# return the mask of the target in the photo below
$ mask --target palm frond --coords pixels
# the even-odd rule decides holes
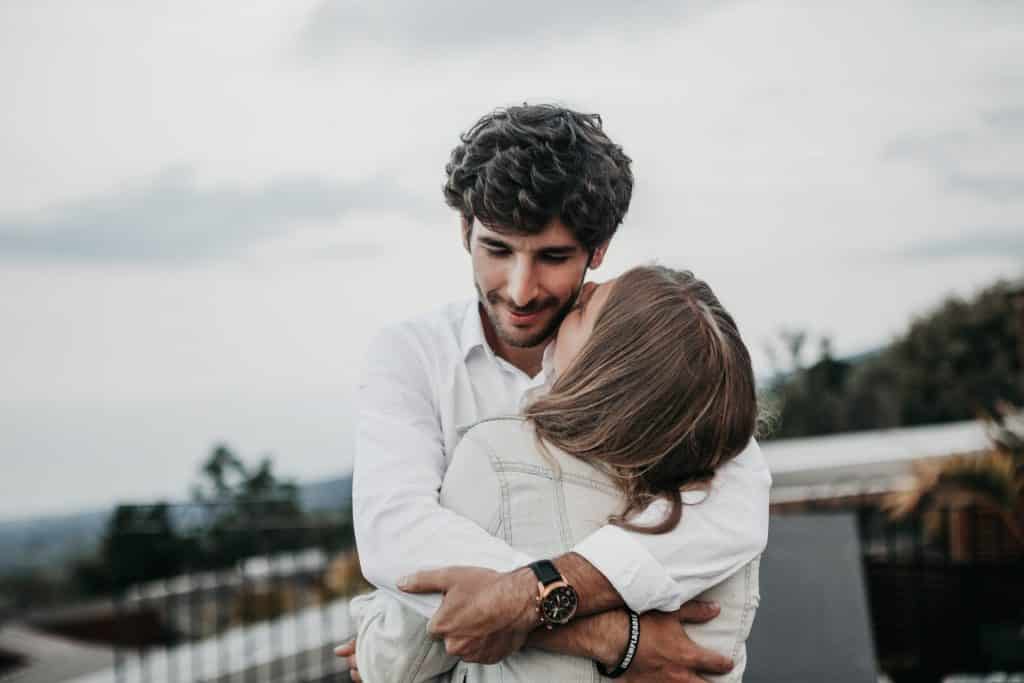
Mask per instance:
[[[907,489],[892,492],[883,497],[881,506],[893,519],[902,520],[930,506],[934,497],[935,488],[941,471],[941,463],[933,460],[922,460],[911,464],[914,481],[913,486]]]
[[[1015,461],[1018,467],[1024,466],[1024,410],[1020,410],[1005,402],[997,404],[998,416],[984,416],[987,434],[995,449],[1010,455]]]
[[[944,462],[935,483],[940,491],[981,498],[1003,509],[1010,511],[1015,510],[1019,501],[1020,487],[1017,475],[1017,468],[1011,456],[1001,451],[993,451],[979,455],[952,456]]]

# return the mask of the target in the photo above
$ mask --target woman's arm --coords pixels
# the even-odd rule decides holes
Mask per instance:
[[[382,590],[352,600],[351,613],[358,626],[356,638],[356,655],[361,679],[368,683],[429,683],[451,670],[458,662],[458,658],[447,654],[443,642],[430,638],[426,631],[427,620],[415,611],[403,605],[393,596]]]
[[[430,637],[427,631],[427,619],[420,613],[404,605],[392,594],[379,590],[353,602],[352,616],[358,623],[356,642],[356,658],[361,678],[370,683],[426,683],[451,670],[460,659],[447,654],[444,642]],[[482,451],[478,442],[467,439],[460,444],[452,458],[452,465],[445,474],[441,495],[452,509],[442,509],[446,515],[454,515],[476,535],[483,535],[492,542],[505,544],[494,537],[498,532],[498,497],[499,483],[486,452]],[[423,539],[435,546],[434,553],[443,552],[442,547],[453,539],[436,535]],[[420,540],[402,538],[401,548],[417,544]]]

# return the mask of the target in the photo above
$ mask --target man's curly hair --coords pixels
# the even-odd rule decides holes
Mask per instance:
[[[592,250],[612,237],[625,216],[630,202],[633,184],[630,160],[604,133],[600,115],[584,114],[552,105],[524,105],[497,110],[483,117],[461,137],[461,144],[454,149],[446,166],[447,180],[444,191],[447,204],[460,212],[470,227],[475,219],[496,231],[537,234],[553,219],[559,218],[587,250]]]

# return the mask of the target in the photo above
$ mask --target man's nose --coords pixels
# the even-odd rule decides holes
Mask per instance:
[[[512,303],[521,307],[525,306],[534,300],[538,292],[537,278],[533,265],[525,259],[521,259],[513,268],[508,281],[508,296]]]

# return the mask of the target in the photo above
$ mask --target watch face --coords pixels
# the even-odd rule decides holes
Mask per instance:
[[[545,620],[550,623],[561,624],[567,623],[576,612],[578,604],[578,597],[576,592],[571,586],[562,586],[554,589],[544,598],[541,604]]]

